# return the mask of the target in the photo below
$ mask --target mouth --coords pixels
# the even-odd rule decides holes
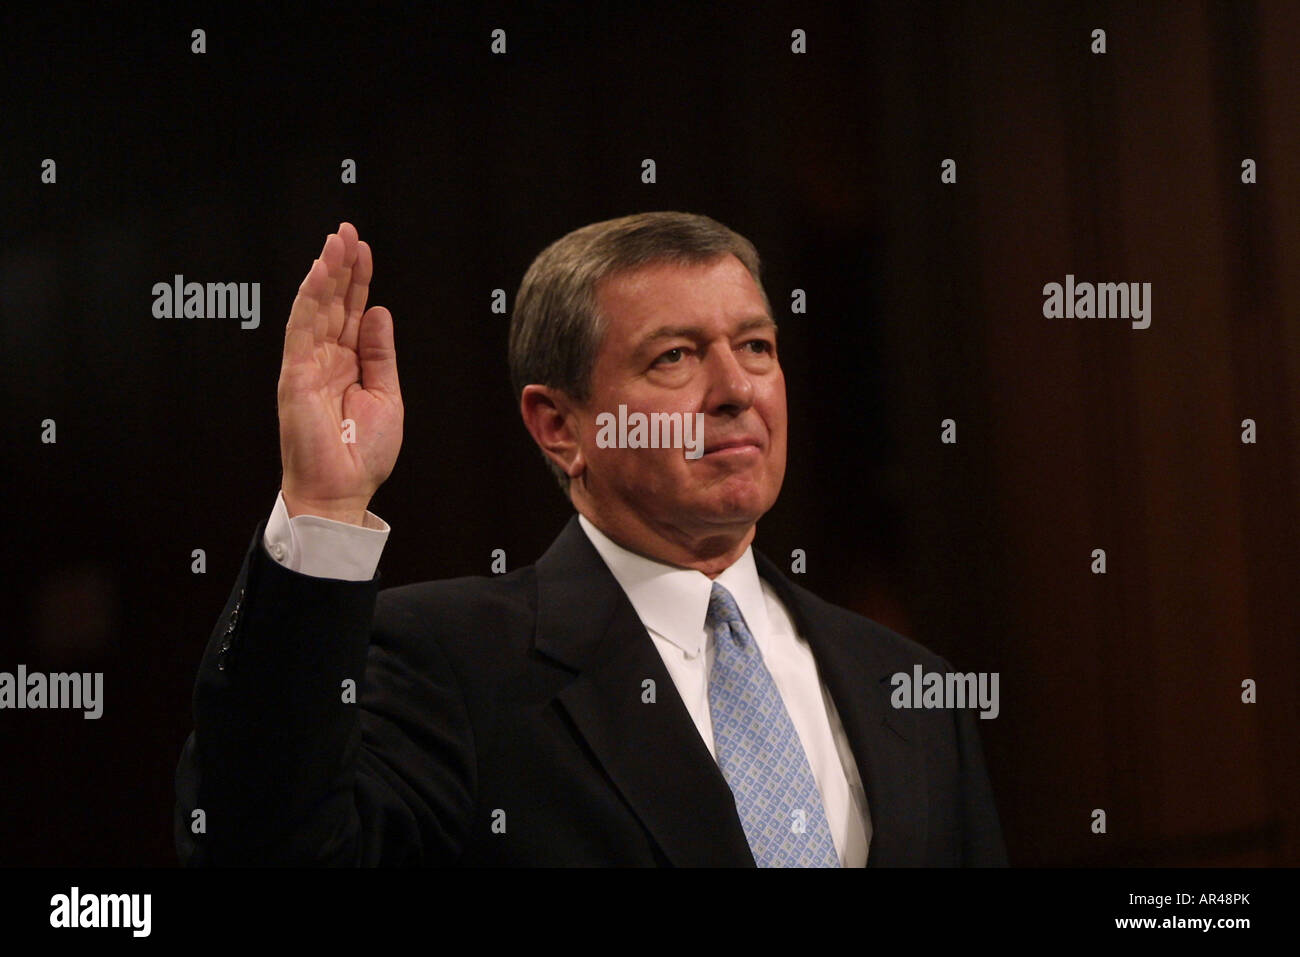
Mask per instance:
[[[705,448],[703,455],[737,455],[749,453],[756,453],[761,451],[761,445],[758,439],[747,437],[742,437],[716,443]]]

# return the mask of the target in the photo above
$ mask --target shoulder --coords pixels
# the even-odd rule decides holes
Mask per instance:
[[[864,615],[829,601],[778,573],[778,582],[769,579],[766,583],[787,608],[794,620],[803,619],[803,627],[838,637],[859,646],[876,658],[884,669],[909,671],[917,663],[929,670],[950,670],[950,665],[944,658],[913,639],[907,637]]]
[[[401,638],[405,636],[475,634],[483,635],[500,634],[519,630],[533,621],[536,607],[536,579],[534,567],[530,565],[500,576],[470,576],[414,583],[385,589],[378,593],[373,625],[377,637]]]

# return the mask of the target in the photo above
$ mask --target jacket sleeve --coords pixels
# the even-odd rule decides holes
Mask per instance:
[[[979,737],[975,712],[969,708],[956,708],[955,713],[959,769],[958,813],[961,825],[961,865],[968,867],[1007,867],[1008,861],[1003,836]]]
[[[308,577],[278,565],[261,546],[265,522],[258,525],[231,594],[203,654],[193,694],[194,731],[185,743],[176,772],[175,841],[180,861],[187,866],[238,865],[321,865],[348,866],[448,864],[458,857],[474,795],[474,753],[468,716],[454,675],[432,641],[418,642],[417,621],[399,603],[381,598],[378,573],[367,583]]]

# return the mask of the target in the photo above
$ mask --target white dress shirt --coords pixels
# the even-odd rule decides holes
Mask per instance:
[[[861,778],[835,705],[820,680],[810,647],[796,632],[787,610],[770,586],[758,576],[751,548],[715,579],[733,595],[780,694],[802,744],[822,799],[835,847],[843,867],[865,867],[872,826]],[[708,696],[708,679],[714,656],[713,640],[704,627],[712,582],[704,573],[655,561],[619,546],[581,515],[578,522],[622,588],[645,627],[710,753],[716,758]],[[362,527],[314,516],[289,517],[281,492],[266,527],[263,542],[268,554],[282,565],[301,574],[345,580],[372,579],[391,527],[367,510]]]

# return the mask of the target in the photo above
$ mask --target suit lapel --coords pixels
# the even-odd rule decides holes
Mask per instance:
[[[578,673],[556,697],[606,773],[672,863],[681,866],[755,866],[730,789],[703,741],[641,620],[574,516],[537,565],[538,605],[536,649]],[[643,702],[645,681],[654,681],[655,703]]]
[[[760,576],[771,585],[791,613],[800,635],[809,642],[821,677],[835,703],[863,780],[872,827],[867,866],[920,866],[924,860],[928,807],[924,756],[917,752],[914,712],[892,708],[889,700],[892,689],[889,678],[900,668],[888,662],[857,619],[786,579],[777,566],[755,549],[755,560]]]

